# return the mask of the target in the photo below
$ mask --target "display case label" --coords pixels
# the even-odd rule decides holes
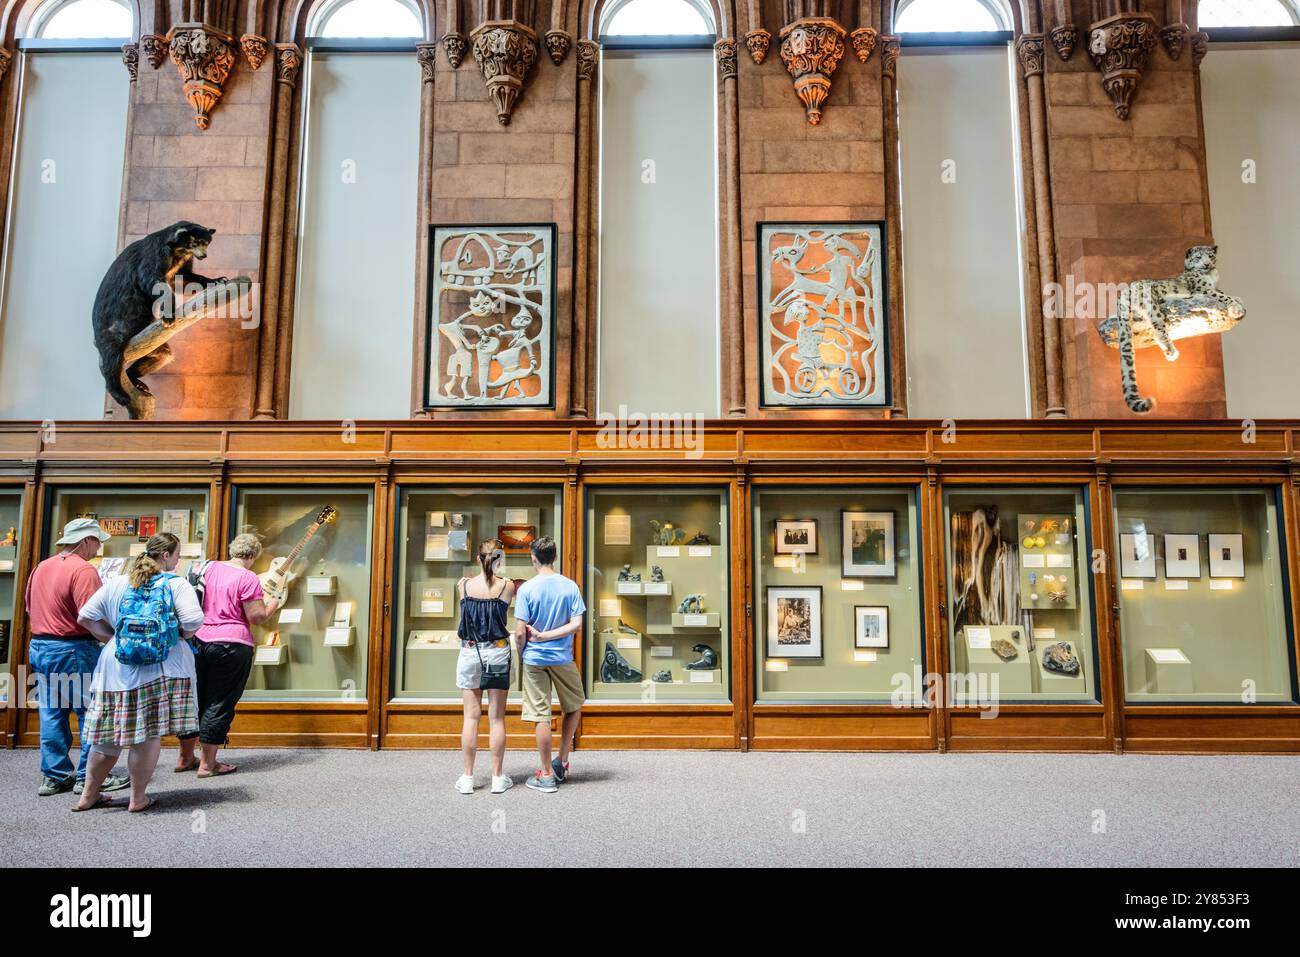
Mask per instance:
[[[341,647],[350,646],[352,643],[353,628],[349,626],[342,626],[338,627],[330,627],[326,628],[324,636],[324,644],[328,646],[336,646]]]
[[[1211,590],[1232,590],[1234,584],[1232,579],[1211,579],[1209,584]]]
[[[1126,579],[1121,582],[1121,589],[1125,591],[1134,590],[1144,590],[1145,582],[1139,579]]]
[[[1054,628],[1033,628],[1033,636],[1036,641],[1055,641],[1056,637],[1056,633]]]
[[[525,525],[530,524],[529,519],[528,508],[505,508],[505,524],[510,524]]]
[[[202,543],[181,543],[179,551],[179,556],[193,558],[202,556]]]
[[[657,557],[666,558],[674,558],[681,557],[681,550],[680,546],[657,546],[656,551]]]
[[[633,637],[619,637],[617,640],[617,647],[621,649],[636,649],[640,648],[640,639]]]
[[[683,627],[708,627],[708,619],[706,614],[692,614],[688,613],[683,615]]]
[[[303,608],[285,608],[280,611],[278,619],[279,624],[296,624],[301,623],[303,614]]]
[[[6,559],[4,560],[0,560],[0,572],[12,572],[14,569],[14,561],[11,559]]]
[[[647,595],[671,595],[671,583],[667,582],[648,582],[643,584],[643,593]]]
[[[1158,663],[1189,663],[1189,659],[1182,653],[1180,649],[1148,649],[1148,654],[1152,659]]]
[[[631,545],[631,515],[610,514],[605,516],[603,532],[605,545]]]
[[[861,650],[854,650],[854,661],[864,663],[871,663],[877,661],[877,654],[875,651]]]
[[[307,593],[314,595],[332,595],[335,590],[335,580],[333,576],[309,576],[307,579]]]
[[[714,683],[716,680],[714,671],[688,671],[691,683]]]
[[[841,579],[841,591],[865,591],[865,581],[858,579]]]
[[[672,657],[672,650],[671,646],[661,645],[653,645],[650,650],[650,655],[653,657]]]
[[[441,600],[426,600],[421,602],[421,613],[428,615],[440,615],[444,614],[445,603]]]
[[[765,669],[770,672],[788,672],[788,662],[784,660],[774,659],[770,659],[765,662]]]
[[[145,553],[147,543],[138,542],[130,544],[128,552],[130,557],[136,557]]]
[[[1047,567],[1058,568],[1067,568],[1072,567],[1072,556],[1068,553],[1050,553],[1046,555],[1047,563]]]
[[[1167,579],[1165,582],[1165,590],[1188,590],[1189,584],[1187,580],[1175,579]]]
[[[981,649],[991,648],[992,635],[990,629],[985,627],[967,627],[965,630],[967,643],[970,648]]]
[[[1045,567],[1045,556],[1040,553],[1022,553],[1022,566],[1028,568],[1040,568]]]
[[[637,595],[642,593],[642,587],[641,583],[633,582],[616,582],[616,590],[617,594]]]
[[[599,613],[600,617],[615,618],[621,617],[622,613],[620,600],[616,598],[603,598],[599,600]]]
[[[712,546],[706,545],[697,545],[693,546],[688,546],[688,557],[712,557],[713,551]]]

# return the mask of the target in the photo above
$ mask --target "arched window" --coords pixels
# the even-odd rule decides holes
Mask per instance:
[[[1300,14],[1295,5],[1287,0],[1200,0],[1198,8],[1198,24],[1201,29],[1214,28],[1293,26],[1300,24]]]
[[[603,16],[604,25],[602,33],[607,36],[647,36],[712,35],[714,32],[706,6],[686,0],[619,0],[607,6]]]
[[[421,73],[414,51],[414,41],[426,35],[418,8],[406,0],[326,0],[308,20],[307,56],[303,68],[305,121],[302,147],[298,269],[288,415],[292,418],[406,418],[411,408],[409,367],[399,368],[392,343],[410,341],[415,308],[415,277]],[[320,374],[342,355],[348,356],[349,373],[338,377]]]
[[[117,254],[130,80],[119,48],[133,33],[132,13],[126,3],[115,0],[52,0],[37,4],[25,20],[9,83],[17,83],[20,94],[10,189],[0,297],[0,419],[89,419],[103,416],[105,392],[90,331],[89,314],[100,280]]]
[[[716,86],[713,27],[707,3],[688,0],[613,0],[603,9],[600,33],[604,40],[600,76],[600,234],[596,396],[598,410],[611,414],[691,414],[718,415],[720,399],[718,209]]]
[[[895,23],[895,33],[935,33],[1004,31],[1012,29],[1010,19],[1005,10],[996,0],[899,0]]]
[[[338,0],[325,4],[318,10],[308,31],[309,36],[325,38],[419,38],[423,36],[422,22],[418,8],[408,0]]]
[[[132,17],[129,7],[121,0],[53,0],[39,8],[33,16],[27,35],[33,38],[59,40],[88,39],[129,39],[132,34]]]

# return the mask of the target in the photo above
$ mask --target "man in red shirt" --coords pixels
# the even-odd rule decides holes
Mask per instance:
[[[99,574],[88,560],[97,556],[102,542],[110,538],[92,518],[81,518],[69,522],[57,543],[61,551],[37,565],[26,585],[26,605],[31,637],[28,660],[37,677],[40,718],[41,781],[38,793],[41,797],[72,790],[79,793],[84,783],[89,742],[83,734],[79,760],[75,768],[70,759],[71,742],[70,715],[75,711],[79,727],[83,729],[91,679],[102,647],[99,641],[78,626],[78,613],[100,586]],[[130,785],[127,776],[109,775],[100,790],[116,790]]]

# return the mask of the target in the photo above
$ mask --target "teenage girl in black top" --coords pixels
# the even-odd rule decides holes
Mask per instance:
[[[461,645],[457,666],[457,686],[462,689],[464,706],[462,741],[464,772],[455,785],[461,794],[472,794],[474,786],[473,776],[484,690],[488,692],[489,739],[492,758],[492,793],[501,793],[513,785],[512,779],[504,774],[502,766],[506,739],[504,714],[509,687],[511,656],[507,623],[509,605],[514,595],[514,581],[496,575],[504,558],[502,542],[490,538],[480,545],[477,557],[482,572],[471,578],[462,578],[457,585],[461,616],[458,629]]]

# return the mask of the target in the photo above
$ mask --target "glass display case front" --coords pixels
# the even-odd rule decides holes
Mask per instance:
[[[903,673],[911,683],[917,669],[924,670],[920,559],[915,550],[919,526],[915,491],[903,489],[829,488],[760,489],[754,493],[755,629],[758,701],[889,701],[896,687],[895,676]]]
[[[954,703],[961,704],[1025,700],[1096,701],[1096,661],[1085,497],[1080,489],[963,488],[945,491],[947,598]]]
[[[393,698],[461,698],[461,690],[456,687],[456,666],[460,645],[457,634],[459,607],[456,585],[460,577],[472,577],[482,571],[476,559],[480,543],[490,537],[502,541],[505,558],[499,574],[521,583],[534,575],[529,546],[538,537],[560,538],[562,493],[559,489],[503,487],[499,488],[404,488],[401,493],[396,544],[397,580],[394,590],[395,626],[393,664]],[[511,700],[519,697],[519,691],[511,689]],[[513,615],[509,616],[508,627],[514,629]]]
[[[604,488],[587,492],[587,603],[589,609],[585,659],[589,698],[595,700],[678,701],[727,700],[730,662],[729,573],[730,554],[727,491],[714,489],[684,490],[672,489]]]
[[[260,576],[278,572],[288,586],[285,605],[265,624],[254,627],[255,655],[245,699],[296,699],[360,701],[365,699],[370,616],[373,489],[324,485],[300,487],[236,487],[232,536],[249,531],[262,539],[263,551],[251,569]],[[220,557],[226,558],[224,542]]]
[[[1277,703],[1295,701],[1295,680],[1286,608],[1284,544],[1276,492],[1271,489],[1126,489],[1115,489],[1114,501],[1117,541],[1120,619],[1126,695],[1129,702]]]
[[[22,495],[20,491],[0,491],[0,671],[5,670],[10,662],[16,594],[16,584],[19,550],[19,528],[21,524]],[[4,700],[4,692],[0,690],[0,700]]]
[[[207,555],[208,496],[206,488],[164,487],[61,487],[49,491],[50,509],[43,554],[48,557],[60,549],[55,543],[67,522],[80,517],[94,518],[112,537],[102,545],[99,556],[95,561],[102,579],[121,574],[132,557],[143,552],[145,544],[152,535],[166,531],[175,534],[181,543],[179,573],[185,573],[193,562],[201,562]]]

